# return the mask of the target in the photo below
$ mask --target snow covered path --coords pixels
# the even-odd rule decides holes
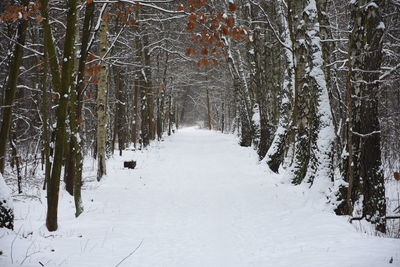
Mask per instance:
[[[17,221],[16,229],[27,234],[27,238],[15,240],[13,249],[14,263],[20,263],[27,253],[38,252],[27,258],[23,265],[38,266],[39,261],[46,266],[115,266],[143,241],[138,250],[119,266],[152,267],[276,267],[283,266],[310,267],[314,266],[363,267],[400,266],[400,240],[379,238],[359,233],[346,220],[322,209],[322,201],[315,203],[315,197],[309,197],[303,188],[280,183],[280,178],[267,172],[259,165],[254,151],[239,146],[231,135],[187,128],[144,152],[126,151],[122,157],[117,156],[109,161],[108,176],[100,185],[94,182],[87,183],[84,193],[85,214],[74,220],[72,199],[64,193],[61,200],[60,229],[54,234],[46,231],[43,225],[45,214],[45,205],[16,203],[17,217],[26,221]],[[0,243],[5,255],[0,257],[0,262],[9,262],[10,247],[4,243],[15,238],[10,234],[0,239]],[[122,160],[136,159],[139,166],[134,170],[121,169]],[[388,263],[393,256],[393,264]]]

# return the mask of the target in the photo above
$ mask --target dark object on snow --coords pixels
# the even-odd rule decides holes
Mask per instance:
[[[400,172],[394,172],[394,176],[395,180],[400,181]]]
[[[7,228],[13,230],[14,226],[14,216],[13,211],[12,209],[8,207],[7,202],[5,199],[0,199],[0,228]]]
[[[0,172],[0,228],[7,228],[13,230],[14,226],[14,215],[12,202],[11,193],[10,189],[9,189]]]
[[[130,161],[124,161],[124,168],[134,169],[136,165],[136,161],[132,161],[134,160]]]

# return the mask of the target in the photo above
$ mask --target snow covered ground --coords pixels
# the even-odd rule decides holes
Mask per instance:
[[[118,266],[155,267],[244,267],[250,266],[265,267],[310,267],[314,266],[323,267],[369,267],[400,266],[400,240],[378,237],[357,232],[355,226],[348,223],[346,218],[335,216],[324,204],[322,198],[317,198],[303,187],[284,183],[285,178],[273,174],[257,163],[257,155],[252,149],[240,147],[233,136],[188,127],[162,142],[156,142],[146,151],[125,151],[122,157],[116,156],[108,161],[108,176],[100,183],[94,182],[93,171],[86,171],[84,197],[85,211],[78,219],[74,218],[73,199],[63,191],[60,199],[59,230],[50,234],[44,226],[46,207],[44,196],[40,201],[21,201],[14,203],[16,215],[15,232],[0,230],[0,266],[11,266],[11,260],[15,265],[32,266],[117,266],[122,260],[136,249],[137,250]],[[137,168],[133,170],[122,169],[122,161],[131,159],[138,160]]]

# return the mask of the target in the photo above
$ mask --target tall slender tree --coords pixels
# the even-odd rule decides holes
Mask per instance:
[[[48,53],[53,84],[59,95],[57,110],[57,125],[55,135],[55,145],[51,176],[48,182],[47,191],[47,199],[48,207],[46,221],[46,225],[49,231],[55,231],[58,227],[57,219],[58,215],[58,206],[60,179],[66,136],[66,123],[69,94],[73,79],[72,79],[74,63],[74,44],[75,36],[76,14],[77,0],[70,0],[66,3],[68,8],[67,15],[67,21],[65,37],[61,75],[59,68],[56,51],[49,19],[48,4],[48,0],[41,0],[41,5],[40,10],[43,18],[44,38],[44,47]]]
[[[10,133],[12,116],[12,109],[16,94],[17,90],[17,83],[21,67],[25,41],[26,36],[26,32],[28,24],[28,19],[22,16],[18,21],[18,25],[16,33],[16,42],[13,46],[13,52],[12,52],[9,66],[9,70],[7,78],[7,83],[5,92],[0,133],[0,173],[4,173],[6,154],[7,142],[8,142]],[[27,8],[29,0],[23,0],[22,3],[23,8]]]
[[[102,14],[103,17],[101,21],[99,32],[99,38],[100,42],[99,45],[100,67],[97,98],[96,102],[97,106],[97,160],[98,164],[97,169],[97,180],[100,181],[105,174],[106,176],[106,156],[107,118],[107,102],[108,80],[108,65],[106,61],[106,57],[109,49],[108,36],[108,29],[107,12]]]

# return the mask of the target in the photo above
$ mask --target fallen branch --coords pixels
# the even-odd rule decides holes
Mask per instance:
[[[400,216],[386,216],[385,218],[386,220],[391,219],[400,219]]]
[[[15,235],[14,239],[12,240],[11,247],[10,258],[11,256],[11,261],[12,265],[14,263],[13,254],[13,247],[15,242],[17,238],[18,237],[23,225],[21,225],[18,231]]]
[[[124,258],[116,265],[114,266],[116,267],[120,266],[120,264],[132,255],[139,249],[143,242],[143,239],[142,239],[138,246],[129,254]]]
[[[350,223],[352,223],[354,221],[359,221],[365,218],[364,216],[362,217],[356,217],[350,218]],[[396,219],[400,219],[400,216],[387,216],[383,219],[387,220]]]
[[[350,223],[352,223],[354,221],[359,221],[365,218],[364,217],[364,216],[360,217],[354,217],[350,218]]]

